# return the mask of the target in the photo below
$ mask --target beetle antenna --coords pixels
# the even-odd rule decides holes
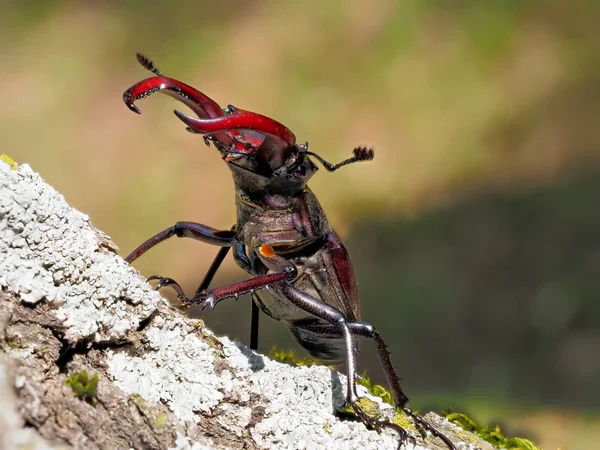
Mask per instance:
[[[345,165],[357,162],[366,161],[371,161],[374,157],[374,150],[366,147],[356,147],[353,151],[353,156],[334,165],[335,164],[330,163],[317,154],[309,151],[306,151],[305,153],[314,157],[330,172],[334,171]]]
[[[137,60],[143,67],[152,72],[158,76],[163,76],[163,74],[154,64],[154,63],[142,54],[140,53],[136,53],[136,56]]]

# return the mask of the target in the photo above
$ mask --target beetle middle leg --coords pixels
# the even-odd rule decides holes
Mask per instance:
[[[148,281],[158,280],[159,282],[155,289],[160,289],[167,286],[172,288],[177,292],[179,300],[187,306],[200,305],[203,310],[208,307],[214,309],[217,303],[228,298],[238,298],[241,294],[253,293],[257,290],[276,285],[286,281],[292,281],[297,277],[298,271],[295,265],[272,253],[267,258],[275,262],[278,272],[265,274],[226,286],[216,288],[198,292],[192,297],[187,297],[179,284],[170,278],[157,276],[150,277]],[[240,247],[236,246],[237,257],[244,261],[240,253]],[[267,246],[270,252],[272,252],[271,248]]]

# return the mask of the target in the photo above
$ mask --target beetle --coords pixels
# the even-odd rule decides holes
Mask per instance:
[[[396,406],[454,450],[454,444],[442,433],[406,406],[408,399],[401,387],[385,343],[376,328],[360,320],[359,293],[349,254],[339,237],[330,225],[322,208],[307,183],[318,169],[311,156],[331,172],[351,163],[373,160],[373,150],[362,147],[355,148],[351,157],[337,164],[330,163],[317,154],[308,150],[308,143],[299,144],[291,131],[281,123],[260,114],[240,109],[230,105],[223,109],[213,100],[193,87],[163,75],[149,59],[137,53],[138,62],[155,75],[135,84],[124,92],[123,101],[133,112],[141,113],[135,102],[156,92],[167,94],[189,107],[197,117],[174,111],[190,132],[202,135],[207,146],[214,145],[232,173],[236,191],[237,223],[229,230],[219,230],[195,222],[179,222],[145,241],[125,259],[130,264],[154,246],[174,236],[190,238],[221,247],[207,274],[193,296],[189,297],[174,279],[153,275],[147,280],[156,282],[156,289],[169,287],[175,290],[180,301],[186,306],[199,305],[202,309],[215,307],[220,301],[247,293],[252,293],[252,319],[250,347],[256,351],[259,309],[272,318],[287,323],[299,344],[313,356],[328,364],[336,365],[345,361],[347,380],[346,402],[364,423],[376,429],[386,427],[394,429],[400,435],[400,445],[407,439],[407,432],[396,424],[372,418],[361,409],[356,387],[356,336],[375,340],[379,358],[395,399]],[[228,286],[209,289],[210,281],[231,248],[237,265],[254,277]]]

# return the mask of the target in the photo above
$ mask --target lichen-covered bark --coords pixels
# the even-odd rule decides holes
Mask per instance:
[[[336,412],[343,406],[345,378],[325,367],[292,367],[269,360],[228,339],[215,337],[201,322],[190,320],[163,300],[136,271],[119,258],[109,238],[91,226],[86,216],[70,208],[64,199],[26,165],[14,170],[0,161],[0,399],[4,414],[0,414],[0,448],[12,449],[22,446],[78,448],[201,449],[207,448],[342,449],[396,449],[398,438],[392,431],[374,432],[356,420],[340,418]],[[434,415],[427,416],[464,448],[487,448],[491,446]],[[446,448],[440,441],[413,429],[409,429],[417,448]],[[394,410],[372,396],[384,416],[393,417]],[[85,384],[97,374],[99,384]]]

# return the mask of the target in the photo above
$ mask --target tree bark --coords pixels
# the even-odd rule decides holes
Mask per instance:
[[[270,360],[225,337],[217,337],[198,320],[192,320],[173,307],[147,284],[142,276],[115,253],[117,248],[106,235],[92,227],[87,216],[73,209],[26,164],[16,169],[0,161],[0,407],[0,449],[34,448],[137,449],[263,449],[396,449],[399,437],[388,429],[381,432],[369,430],[359,421],[336,414],[344,405],[345,377],[325,367],[293,367]],[[430,420],[462,448],[492,449],[490,445],[436,415],[428,414]],[[445,444],[415,428],[408,418],[412,440],[405,445],[410,448],[443,449]],[[377,397],[371,397],[384,417],[392,417],[396,412]],[[360,386],[359,394],[366,395],[366,390]]]

